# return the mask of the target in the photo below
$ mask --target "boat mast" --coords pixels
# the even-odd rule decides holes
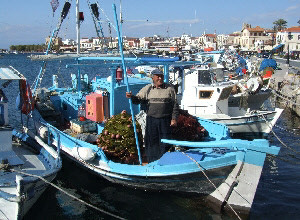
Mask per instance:
[[[121,43],[123,43],[123,39],[122,26],[123,21],[122,14],[122,4],[121,0],[120,1],[120,24],[119,28],[120,26],[120,31]]]
[[[80,54],[80,27],[79,12],[79,0],[76,0],[76,23],[77,39],[77,54]]]

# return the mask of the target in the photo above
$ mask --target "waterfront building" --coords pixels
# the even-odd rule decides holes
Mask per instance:
[[[229,35],[221,34],[219,35],[217,35],[217,48],[215,49],[220,50],[227,48],[228,48]]]
[[[152,43],[152,41],[150,37],[142,37],[144,38],[140,38],[140,48],[145,49],[149,49]]]
[[[55,46],[59,46],[63,45],[62,38],[58,37],[52,39],[52,44]],[[46,44],[47,46],[50,40],[50,36],[49,35],[46,39]]]
[[[204,33],[200,38],[199,36],[199,44],[200,44],[202,48],[201,49],[209,48],[213,48],[215,51],[217,48],[216,49],[217,45],[217,39],[216,34],[208,34]]]
[[[300,53],[300,26],[296,26],[288,28],[278,32],[276,38],[276,43],[278,46],[282,46],[282,50],[285,52],[287,52],[288,51],[288,47],[289,45],[289,50],[291,52],[293,51],[298,54]],[[290,32],[290,40],[288,36]]]
[[[266,29],[262,28],[259,26],[252,28],[250,24],[243,24],[243,27],[241,33],[240,41],[241,49],[244,50],[258,51],[259,52],[262,50],[269,50],[273,49],[269,45],[272,40],[272,36],[269,35]]]
[[[86,38],[81,38],[80,41],[80,46],[81,50],[89,50],[89,51],[93,49],[93,41],[88,38],[84,37]]]
[[[136,49],[140,47],[140,42],[139,38],[129,37],[123,37],[124,49],[128,50],[129,49]]]
[[[72,39],[64,39],[66,40],[62,40],[62,44],[65,45],[74,45],[72,46],[76,45],[76,41]]]

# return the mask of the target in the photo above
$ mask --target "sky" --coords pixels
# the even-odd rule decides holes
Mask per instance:
[[[259,26],[263,28],[271,28],[274,26],[273,22],[279,19],[283,19],[287,21],[287,27],[297,26],[300,19],[300,0],[205,0],[125,0],[80,0],[80,9],[84,14],[85,19],[81,25],[81,37],[97,37],[93,22],[87,2],[99,4],[101,8],[100,13],[101,27],[103,28],[104,36],[117,36],[116,32],[113,28],[110,34],[108,27],[109,22],[115,26],[115,22],[112,8],[112,4],[116,4],[118,17],[120,10],[120,1],[123,20],[122,28],[123,36],[132,37],[148,37],[156,35],[167,37],[181,36],[183,34],[187,34],[193,36],[200,36],[205,33],[229,34],[236,31],[241,31],[243,23],[251,24],[254,27]],[[41,44],[45,43],[45,38],[51,35],[52,31],[58,26],[59,19],[65,0],[59,0],[59,5],[54,14],[49,0],[0,0],[0,49],[9,49],[9,45],[34,44]],[[75,8],[76,0],[69,0],[71,7],[69,14],[62,24],[58,36],[64,39],[68,38],[76,40],[75,15]]]

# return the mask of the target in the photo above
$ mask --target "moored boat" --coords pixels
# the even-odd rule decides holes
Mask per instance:
[[[191,114],[195,116],[204,118],[223,123],[228,126],[232,134],[251,136],[267,136],[270,132],[283,111],[283,109],[276,108],[272,110],[265,110],[265,111],[257,109],[265,99],[269,97],[269,93],[258,95],[250,95],[250,105],[245,108],[239,104],[241,103],[243,96],[235,96],[236,100],[232,98],[229,103],[229,97],[231,96],[232,90],[235,84],[230,81],[224,82],[218,82],[214,80],[214,75],[210,69],[206,69],[201,67],[188,72],[187,74],[183,74],[180,87],[182,92],[181,99],[181,107],[186,110]],[[259,103],[253,104],[251,101],[256,97],[260,97]],[[244,97],[246,102],[248,101],[248,97]]]
[[[0,174],[0,219],[22,219],[28,211],[38,199],[48,186],[51,181],[55,178],[57,173],[61,168],[61,162],[59,153],[53,150],[54,149],[42,142],[40,138],[26,129],[25,128],[21,131],[9,125],[8,108],[8,101],[3,91],[1,89],[1,97],[0,106],[1,110],[0,121],[0,138],[2,143],[0,150],[1,165]],[[9,82],[14,81],[20,81],[20,85],[26,85],[25,78],[17,71],[13,67],[8,68],[0,68],[0,78],[1,82],[4,82],[4,87],[8,86]]]
[[[98,175],[113,182],[137,188],[152,190],[162,190],[198,193],[220,198],[214,194],[221,190],[222,195],[230,194],[233,186],[232,175],[242,186],[243,178],[237,171],[247,167],[255,167],[254,172],[251,176],[258,182],[266,153],[277,154],[280,148],[269,146],[268,140],[261,140],[251,141],[230,139],[227,128],[221,124],[203,119],[197,119],[203,127],[207,130],[209,135],[202,142],[190,141],[161,140],[177,147],[173,152],[167,152],[158,160],[151,163],[145,163],[141,160],[133,164],[120,163],[109,158],[102,145],[98,146],[96,140],[104,134],[105,121],[125,110],[130,113],[130,106],[124,94],[126,90],[126,84],[124,79],[116,79],[116,72],[121,64],[116,57],[108,63],[110,59],[81,57],[77,59],[78,64],[72,66],[83,68],[91,62],[107,66],[111,73],[109,77],[96,76],[89,84],[79,80],[75,88],[59,88],[56,83],[50,88],[41,90],[37,95],[37,107],[32,114],[36,123],[41,125],[38,130],[48,130],[48,137],[51,137],[51,143],[56,146],[59,142],[64,155]],[[151,82],[146,77],[132,76],[127,78],[131,91],[135,92]],[[96,102],[89,103],[93,97],[102,98],[101,104],[97,105],[95,111],[86,110],[87,121],[81,123],[78,118],[78,112],[83,104],[88,110],[92,105],[96,107]],[[255,194],[256,186],[249,191],[240,191],[239,195],[251,194],[247,199],[250,204],[244,204],[239,207],[249,211]],[[97,121],[88,116],[96,113],[101,112],[101,121]],[[150,64],[142,59],[133,61],[132,65]],[[223,184],[230,179],[232,187],[228,188],[223,192]],[[72,126],[65,128],[66,121],[72,124],[82,125],[82,129]],[[142,145],[139,150],[135,150],[136,157],[143,158],[137,153],[144,150]],[[86,86],[82,91],[76,90],[85,84],[90,85],[89,90]],[[135,105],[134,113],[137,114],[141,109]],[[91,130],[84,130],[85,122]],[[166,66],[177,61],[165,62]],[[80,66],[81,61],[86,63]],[[260,162],[256,163],[258,158]]]
[[[112,182],[136,188],[161,191],[165,190],[203,194],[215,199],[221,208],[227,206],[234,206],[240,210],[249,211],[251,207],[264,162],[266,154],[278,154],[280,147],[270,146],[267,140],[256,140],[252,141],[231,139],[226,126],[212,121],[194,117],[190,118],[198,127],[202,126],[205,130],[205,135],[199,137],[196,132],[193,140],[166,139],[160,140],[170,145],[170,150],[164,153],[161,158],[149,163],[143,159],[144,148],[142,141],[143,115],[140,114],[143,106],[133,106],[130,99],[125,98],[125,92],[131,91],[135,93],[145,86],[151,83],[151,79],[143,74],[128,74],[128,69],[140,66],[154,66],[163,68],[166,82],[168,82],[169,66],[193,65],[193,62],[183,62],[176,58],[124,58],[118,22],[116,18],[116,27],[119,41],[121,57],[78,57],[73,64],[66,65],[72,70],[76,69],[78,74],[72,74],[72,87],[63,87],[57,75],[53,75],[53,85],[49,88],[34,88],[36,106],[31,115],[41,139],[55,147],[60,148],[67,157],[96,175],[100,176]],[[84,69],[92,66],[100,68],[94,69],[90,80]],[[39,85],[45,70],[44,68],[37,77],[36,85]],[[251,185],[246,177],[251,176]],[[183,134],[189,129],[184,127]],[[114,4],[114,16],[117,17]]]

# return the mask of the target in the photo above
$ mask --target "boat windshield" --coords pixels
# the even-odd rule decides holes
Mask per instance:
[[[198,84],[206,84],[210,85],[212,84],[212,80],[211,73],[209,70],[198,70]]]

